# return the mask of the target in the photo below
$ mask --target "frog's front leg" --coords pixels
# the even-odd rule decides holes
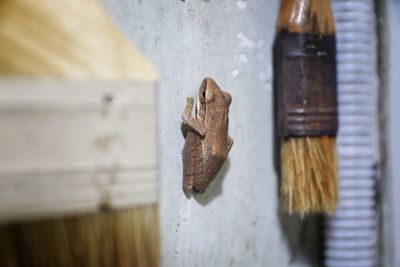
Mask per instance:
[[[192,98],[187,98],[187,101],[186,106],[182,115],[182,119],[184,124],[185,124],[195,131],[197,133],[202,136],[206,135],[207,129],[203,123],[203,122],[192,116],[192,112],[194,103],[194,99]]]

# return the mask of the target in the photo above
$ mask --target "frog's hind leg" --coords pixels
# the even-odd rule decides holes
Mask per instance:
[[[183,178],[182,185],[183,191],[187,193],[192,192],[194,181],[196,169],[196,156],[193,150],[191,151],[187,151],[183,153]],[[189,141],[190,142],[192,138],[188,135],[187,141]],[[190,147],[191,144],[186,144]],[[192,135],[194,134],[192,133],[188,133]]]
[[[188,132],[185,143],[182,153],[183,163],[183,179],[182,183],[183,189],[186,193],[192,192],[194,186],[194,182],[197,176],[201,173],[202,163],[202,155],[201,151],[202,149],[201,144],[199,138],[196,134],[192,132]]]
[[[202,136],[206,135],[207,129],[205,126],[201,121],[197,119],[192,116],[192,112],[194,103],[194,99],[192,98],[187,98],[187,102],[183,113],[182,116],[183,123],[189,127],[193,130],[198,134]],[[184,136],[186,136],[186,134],[187,130],[183,130]]]

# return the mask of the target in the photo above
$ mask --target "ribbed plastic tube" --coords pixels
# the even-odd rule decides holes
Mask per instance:
[[[333,216],[327,219],[325,237],[325,267],[371,267],[376,266],[376,247],[377,237],[376,224],[375,181],[376,180],[374,167],[377,159],[377,144],[376,131],[377,119],[376,114],[377,100],[377,77],[375,11],[373,0],[332,0],[332,6],[336,23],[338,72],[339,112],[339,131],[337,140],[339,159],[340,193],[340,199],[337,211]]]

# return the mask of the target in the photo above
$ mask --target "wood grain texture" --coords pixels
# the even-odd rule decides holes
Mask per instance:
[[[320,34],[326,34],[326,35],[334,33],[335,29],[333,15],[331,8],[330,1],[328,0],[282,0],[276,30],[276,32],[286,31],[291,32],[313,33]]]
[[[8,221],[94,211],[100,208],[113,208],[129,207],[157,203],[157,172],[155,95],[154,84],[149,83],[83,82],[67,82],[23,80],[2,80],[0,84],[0,124],[4,126],[0,134],[0,217],[0,221]]]

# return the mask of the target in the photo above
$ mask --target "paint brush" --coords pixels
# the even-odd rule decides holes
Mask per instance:
[[[338,198],[336,136],[338,124],[337,107],[336,66],[336,46],[334,20],[329,0],[282,0],[276,30],[276,34],[274,46],[274,77],[276,124],[277,135],[280,139],[281,197],[283,209],[290,213],[297,213],[303,216],[312,213],[331,213],[335,210]]]
[[[29,216],[33,211],[20,204],[30,198],[38,205],[32,205],[38,213],[35,218],[27,217],[23,220],[0,225],[0,266],[81,267],[116,266],[158,266],[160,245],[156,171],[146,172],[140,164],[139,179],[127,169],[117,170],[110,176],[108,160],[109,151],[104,150],[98,163],[91,165],[86,163],[96,161],[91,157],[76,168],[69,162],[77,158],[82,159],[81,150],[71,159],[65,155],[66,172],[62,175],[44,175],[46,168],[40,168],[37,176],[30,175],[21,186],[12,186],[11,198],[0,209],[0,222],[7,206],[16,207],[17,216]],[[77,84],[95,82],[85,93],[89,96],[101,87],[112,89],[114,85],[123,83],[131,89],[139,88],[147,97],[157,77],[154,66],[117,28],[97,0],[74,1],[52,0],[13,0],[0,2],[0,74],[5,78],[10,77],[28,79],[34,84],[41,79],[56,79],[61,85],[73,81]],[[85,104],[74,105],[69,118],[77,117],[83,109],[85,113],[80,118],[90,118],[90,123],[96,122],[96,112],[91,113],[96,107],[96,98],[88,100],[89,106]],[[120,126],[115,128],[111,117],[121,117],[121,125],[129,124],[128,117],[136,117],[131,106],[124,113],[124,118],[111,112],[101,116],[107,128],[118,133],[123,131]],[[111,184],[106,183],[108,193],[98,204],[90,202],[97,196],[95,173],[88,173],[87,169],[100,174],[107,179],[113,179]],[[150,129],[145,138],[137,137],[141,149],[150,147],[142,158],[150,159],[153,139],[153,121],[150,115],[151,122],[144,124]],[[145,114],[153,114],[149,99],[145,99],[146,113],[141,115],[137,125],[126,126],[140,129]],[[75,146],[87,143],[64,139],[68,134],[59,131],[59,141]],[[60,183],[40,187],[35,181],[53,181],[54,176]],[[139,150],[132,146],[133,142],[124,140],[124,151]],[[12,194],[28,187],[28,193],[20,198]],[[64,99],[54,115],[60,114],[69,99]],[[70,87],[76,92],[67,94],[79,98],[80,87]],[[48,195],[39,196],[38,192],[45,191],[54,197],[53,201],[47,201]],[[2,185],[12,178],[9,174],[1,176]],[[54,129],[54,120],[46,121],[48,129]],[[64,168],[51,162],[44,166],[57,166],[56,171]],[[122,181],[131,181],[118,187],[111,185]],[[21,165],[24,173],[30,174],[30,169],[24,169],[25,165]],[[132,165],[137,163],[134,157],[128,159]],[[41,100],[43,95],[35,95],[32,99]],[[56,155],[68,154],[62,148]],[[27,108],[23,107],[18,114],[25,114]],[[43,115],[50,114],[46,109],[40,109]],[[136,130],[129,138],[137,138]],[[37,158],[44,158],[43,154],[37,153]],[[83,129],[73,128],[78,134]],[[24,157],[21,162],[31,162]],[[91,132],[101,131],[93,127]],[[116,159],[120,159],[117,154],[112,154]],[[71,125],[73,119],[64,124]],[[31,197],[38,195],[39,201]],[[113,102],[114,110],[119,107]],[[44,144],[34,144],[35,148]],[[35,158],[32,162],[41,162]],[[10,149],[9,154],[15,153]]]

